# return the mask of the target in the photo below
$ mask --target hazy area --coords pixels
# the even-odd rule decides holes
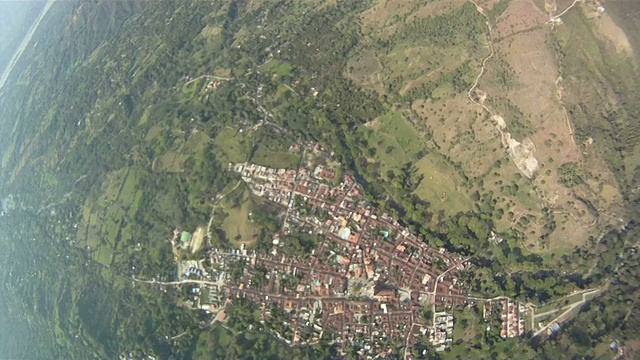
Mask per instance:
[[[1,1],[0,6],[0,69],[4,69],[8,64],[14,52],[19,45],[22,39],[38,16],[41,9],[45,6],[46,2],[42,1]]]
[[[22,53],[28,45],[40,22],[50,8],[54,1],[53,0],[45,2],[37,2],[15,1],[0,3],[0,32],[2,40],[2,45],[0,45],[0,68],[3,72],[0,78],[0,88],[2,88],[13,68],[19,59]]]
[[[612,341],[630,359],[640,353],[639,254],[640,223],[640,109],[639,14],[629,1],[561,0],[520,0],[222,1],[54,1],[12,2],[0,0],[0,88],[0,125],[0,359],[358,359],[362,358],[497,359],[612,358]]]
[[[40,337],[40,331],[34,331],[33,324],[29,324],[28,320],[22,316],[24,309],[20,309],[23,305],[12,296],[13,291],[10,278],[16,274],[12,272],[7,273],[6,266],[1,266],[3,276],[0,280],[2,287],[0,294],[0,322],[4,330],[0,335],[0,353],[2,357],[13,358],[24,355],[28,353],[35,357],[43,353],[52,354],[50,348],[53,338],[45,339]],[[5,71],[34,23],[38,18],[43,8],[47,5],[47,1],[0,1],[0,71],[1,75],[0,88],[5,81]],[[6,237],[6,229],[2,228],[0,232],[0,244],[2,244],[3,253],[8,252],[9,242],[16,240]],[[9,210],[13,209],[15,204],[10,198],[4,198],[0,207],[3,215]],[[4,257],[1,264],[9,264]],[[14,252],[12,256],[18,256]]]

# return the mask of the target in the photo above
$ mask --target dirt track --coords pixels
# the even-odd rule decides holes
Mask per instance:
[[[204,241],[205,229],[204,227],[198,227],[194,233],[191,245],[191,250],[192,254],[198,251],[202,246]]]

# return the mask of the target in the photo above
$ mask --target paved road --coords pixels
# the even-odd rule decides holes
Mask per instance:
[[[570,305],[567,310],[566,310],[555,318],[548,322],[546,326],[534,333],[532,337],[535,337],[539,335],[543,332],[547,330],[552,324],[557,322],[561,322],[565,320],[570,316],[572,311],[582,305],[588,301],[587,296],[595,296],[603,290],[600,288],[592,290],[582,293],[582,299]],[[539,316],[544,315],[540,314]]]
[[[295,173],[293,189],[290,194],[285,213],[281,230],[282,237],[284,238],[284,230],[286,227],[290,209],[291,209],[295,194],[295,189],[298,184],[298,179],[301,167],[305,159],[306,149],[305,147],[302,151],[302,155]]]

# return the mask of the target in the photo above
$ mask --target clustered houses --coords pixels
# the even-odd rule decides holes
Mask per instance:
[[[285,208],[282,229],[273,235],[270,252],[249,251],[243,245],[238,249],[208,249],[205,261],[186,260],[178,262],[178,276],[185,283],[196,284],[182,305],[211,314],[211,321],[224,321],[226,305],[234,299],[243,298],[258,305],[263,319],[272,323],[269,331],[288,344],[315,344],[324,335],[343,348],[357,349],[361,357],[368,358],[390,352],[400,346],[411,346],[428,340],[441,352],[453,344],[454,319],[449,310],[456,306],[465,306],[470,298],[457,280],[458,273],[471,265],[466,259],[446,251],[428,246],[389,215],[375,208],[365,200],[362,189],[352,176],[340,176],[329,155],[317,145],[304,145],[302,161],[298,169],[274,169],[253,164],[229,164],[242,178],[253,193]],[[484,316],[487,320],[493,312],[500,317],[502,338],[521,336],[526,332],[526,307],[505,297],[485,301]],[[176,230],[171,241],[176,261],[178,249],[190,247],[191,233]],[[433,318],[423,318],[426,305],[446,310],[432,313]],[[493,242],[502,242],[498,235],[492,234]]]
[[[272,169],[252,164],[246,166],[243,164],[238,164],[233,167],[235,171],[241,173],[243,180],[251,186],[253,192],[259,196],[264,196],[270,201],[284,206],[288,206],[290,196],[292,189],[290,184],[294,183],[296,172],[295,170],[276,169]]]
[[[431,331],[430,337],[430,341],[436,346],[436,351],[443,351],[450,346],[453,340],[451,336],[453,332],[454,323],[453,316],[448,314],[445,312],[439,312],[434,315],[435,323]]]
[[[490,301],[485,303],[484,316],[486,318],[490,315],[496,306],[500,306],[501,310],[501,328],[500,335],[504,338],[510,338],[519,336],[523,336],[526,332],[526,308],[524,305],[520,304],[513,300],[506,298],[501,298],[501,299]]]
[[[282,231],[274,235],[272,251],[265,253],[210,250],[210,260],[219,270],[212,271],[213,279],[221,279],[215,290],[209,289],[208,297],[220,304],[223,298],[243,297],[260,305],[264,316],[269,317],[273,305],[285,311],[290,332],[278,335],[288,343],[313,343],[329,330],[343,346],[355,346],[365,355],[379,354],[390,349],[393,340],[412,344],[428,338],[442,350],[451,343],[453,317],[446,315],[432,319],[419,319],[424,304],[431,303],[448,308],[467,303],[465,290],[457,283],[456,274],[469,265],[462,257],[426,245],[386,213],[380,213],[364,200],[362,189],[351,176],[336,177],[335,171],[328,165],[313,166],[309,160],[296,170],[274,169],[252,164],[229,164],[241,176],[255,194],[287,208]],[[317,237],[319,241],[308,257],[303,259],[287,255],[284,247],[290,235],[302,233]],[[232,276],[233,263],[241,259],[246,263],[237,274]]]

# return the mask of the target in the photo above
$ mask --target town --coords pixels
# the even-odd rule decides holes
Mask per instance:
[[[177,278],[194,285],[187,306],[211,314],[213,321],[224,321],[226,306],[235,299],[243,298],[257,305],[264,319],[270,318],[274,307],[282,310],[286,316],[287,331],[273,334],[288,344],[313,344],[329,332],[343,348],[356,346],[364,358],[392,350],[388,347],[391,340],[401,341],[407,348],[421,341],[430,343],[439,351],[445,351],[453,342],[454,317],[451,309],[473,305],[479,299],[469,296],[457,277],[458,273],[471,266],[469,260],[443,249],[430,247],[386,213],[381,213],[365,200],[362,188],[351,175],[340,175],[338,166],[320,146],[312,144],[302,150],[302,160],[298,169],[275,169],[248,163],[229,164],[230,169],[238,173],[254,194],[280,206],[284,215],[281,230],[273,234],[270,251],[257,252],[241,246],[237,249],[209,248],[203,261],[185,260],[179,262]],[[525,315],[528,309],[512,300],[502,298],[486,302],[484,309],[486,319],[496,308],[501,312],[502,325],[501,337],[523,336],[526,330]],[[174,252],[191,247],[192,235],[186,231],[174,234]],[[430,318],[424,316],[424,309],[429,309]]]

